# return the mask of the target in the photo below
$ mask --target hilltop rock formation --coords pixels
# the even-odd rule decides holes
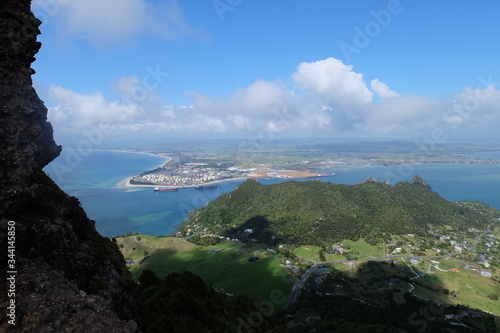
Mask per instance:
[[[412,180],[412,184],[415,184],[423,186],[429,189],[430,190],[432,190],[431,186],[422,178],[418,175],[416,175]]]
[[[97,233],[93,221],[89,220],[77,199],[66,195],[41,169],[60,154],[61,148],[54,142],[51,124],[47,122],[47,110],[32,86],[32,73],[31,64],[41,44],[35,40],[39,32],[40,21],[35,18],[30,9],[31,0],[4,0],[0,8],[0,198],[0,259],[7,264],[7,246],[8,226],[15,225],[15,265],[9,269],[15,272],[15,298],[7,298],[7,283],[1,282],[0,287],[0,302],[2,310],[0,329],[9,332],[138,332],[141,326],[140,306],[137,302],[136,287],[116,245]],[[6,316],[6,310],[11,299],[15,300],[15,326],[8,323],[13,316]],[[6,269],[1,272],[1,281],[6,281]]]

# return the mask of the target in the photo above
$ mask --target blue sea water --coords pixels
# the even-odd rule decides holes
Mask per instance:
[[[63,152],[60,157],[47,166],[45,170],[64,191],[79,198],[89,217],[96,221],[96,228],[103,236],[115,236],[130,232],[152,235],[167,235],[173,233],[178,225],[188,217],[188,212],[206,204],[221,194],[233,191],[242,180],[221,182],[217,189],[200,191],[189,188],[180,189],[175,192],[154,192],[151,188],[129,189],[116,187],[117,183],[123,179],[157,167],[164,162],[166,158],[146,154],[106,151],[94,151],[84,154],[79,151],[68,150]],[[435,191],[450,201],[465,200],[482,201],[500,210],[500,164],[434,164],[393,167],[378,167],[328,170],[336,176],[322,177],[321,181],[344,184],[356,184],[370,177],[388,181],[392,184],[402,181],[410,181],[417,174],[427,181]],[[276,183],[281,180],[260,180],[264,184]],[[500,158],[500,154],[490,158]]]

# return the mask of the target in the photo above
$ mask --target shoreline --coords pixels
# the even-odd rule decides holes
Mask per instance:
[[[251,179],[267,179],[269,178],[247,177],[239,177],[227,179],[215,180],[207,183],[187,185],[178,186],[155,184],[148,185],[144,184],[130,184],[130,180],[136,175],[127,177],[116,183],[114,187],[117,188],[132,190],[134,189],[162,187],[183,189],[181,188],[193,188],[199,185],[212,185],[230,181],[237,181]],[[401,165],[408,166],[437,165],[457,165],[480,164],[486,164],[484,163],[459,163],[455,162],[447,163],[426,163],[415,163],[396,165],[381,166],[375,165],[342,165],[332,168],[324,169],[327,170],[333,170],[337,171],[348,170],[355,170],[377,168],[387,168],[401,166]],[[161,167],[166,163],[172,160],[170,156],[143,151],[139,151],[101,150],[102,151],[108,151],[139,154],[145,154],[165,158],[167,159],[156,168]],[[275,178],[277,179],[281,179],[285,181],[291,181],[305,178],[296,177],[298,178]],[[321,176],[313,179],[322,178],[326,176]],[[292,169],[287,171],[293,171]]]
[[[239,177],[227,179],[215,180],[207,183],[188,185],[178,186],[155,184],[148,185],[144,184],[130,184],[130,180],[136,176],[130,176],[123,179],[115,184],[115,188],[118,188],[130,190],[138,190],[142,188],[152,188],[159,187],[176,188],[180,189],[185,188],[193,188],[199,185],[210,185],[217,184],[225,182],[234,181],[244,181],[250,179],[270,179],[263,177],[264,178],[252,177]],[[376,168],[379,166],[371,166],[346,165],[335,168],[335,170],[351,170],[371,168]],[[283,181],[291,181],[301,179],[307,179],[303,177],[291,178],[281,178],[277,177],[271,179],[280,179]],[[310,180],[322,178],[331,176],[333,175],[327,175],[325,176],[315,177],[310,179]],[[161,155],[156,155],[159,156],[166,157]]]
[[[199,184],[188,185],[178,186],[174,186],[154,184],[150,185],[142,184],[140,185],[130,184],[130,180],[134,177],[127,177],[116,184],[115,187],[118,188],[130,189],[151,188],[159,187],[176,188],[180,189],[187,188],[193,188],[199,185],[213,185],[225,182],[242,180],[243,182],[251,177],[240,177],[227,179],[215,180],[210,182]]]
[[[110,150],[104,149],[95,149],[93,150],[104,152],[114,152],[123,153],[140,154],[144,155],[161,157],[167,159],[161,164],[156,167],[161,167],[173,159],[172,157],[167,155],[155,153],[147,151],[138,151],[122,150],[118,150],[114,149]]]

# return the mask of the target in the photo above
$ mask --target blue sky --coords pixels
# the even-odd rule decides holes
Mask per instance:
[[[109,137],[143,138],[184,137],[206,138],[293,137],[322,137],[359,139],[462,140],[484,139],[496,141],[500,118],[500,43],[499,1],[441,1],[391,0],[387,1],[219,0],[34,0],[32,9],[42,21],[41,49],[33,66],[37,73],[33,77],[37,90],[49,109],[49,119],[55,128],[56,138],[81,137],[90,131],[102,130]]]

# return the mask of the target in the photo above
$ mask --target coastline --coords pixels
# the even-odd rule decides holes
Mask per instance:
[[[176,186],[156,184],[146,185],[148,184],[131,184],[130,181],[136,175],[125,178],[115,184],[115,188],[119,188],[131,190],[133,189],[150,188],[161,187],[176,188],[180,189],[185,188],[193,188],[199,184],[186,185],[180,186]],[[235,181],[244,181],[248,179],[265,179],[267,178],[250,177],[246,176],[244,177],[240,177],[224,179],[216,180],[201,184],[206,185],[210,185],[219,184],[224,182]],[[347,165],[336,167],[335,170],[350,170],[370,168],[374,168],[377,166],[369,166]],[[169,159],[163,163],[158,167],[160,167],[172,159],[171,157],[164,155],[153,154],[145,152],[141,152],[142,154],[146,154],[165,157]],[[282,178],[282,180],[289,180],[291,181],[299,179],[304,179],[308,178],[300,177],[294,178]],[[138,152],[123,151],[123,152],[136,153],[140,153]],[[293,171],[292,169],[287,171]],[[318,178],[322,178],[322,176]]]
[[[165,161],[161,163],[158,167],[161,167],[173,159],[173,158],[167,155],[161,154],[145,151],[138,151],[122,150],[110,149],[112,150],[102,149],[93,149],[97,151],[108,152],[117,152],[122,153],[141,154],[151,156],[155,156],[160,157],[165,159]]]
[[[127,177],[119,182],[114,186],[117,188],[131,189],[150,188],[154,188],[159,186],[163,186],[171,188],[176,188],[180,189],[185,188],[193,188],[199,184],[188,185],[180,186],[154,185],[156,184],[151,185],[139,184],[141,185],[130,184],[130,180],[134,177]],[[213,185],[231,181],[238,181],[240,180],[244,181],[250,178],[251,177],[236,177],[238,178],[233,178],[217,180],[201,184],[204,185]]]
[[[152,188],[159,187],[176,188],[180,189],[185,188],[193,188],[199,184],[185,185],[179,186],[155,184],[148,185],[144,184],[130,184],[130,180],[136,176],[129,176],[116,183],[115,188],[119,188],[131,190],[135,189],[138,190],[142,188]],[[334,168],[337,171],[358,170],[375,168],[396,167],[397,165],[382,166],[370,165],[340,165]],[[216,180],[201,184],[206,185],[213,185],[231,181],[243,181],[249,179],[264,179],[266,178],[250,177],[237,177],[226,179]],[[421,163],[416,163],[404,164],[404,166],[412,166],[412,167],[428,165],[468,165],[469,163]],[[118,152],[145,154],[157,156],[167,159],[163,163],[158,166],[159,168],[172,159],[172,157],[148,152],[142,152],[124,151],[112,150]],[[306,179],[302,177],[295,178],[285,178],[281,179],[291,181],[299,179]]]

